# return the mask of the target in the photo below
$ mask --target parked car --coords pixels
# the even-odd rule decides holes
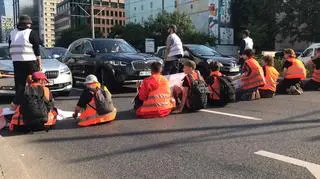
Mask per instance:
[[[212,48],[210,48],[204,45],[192,44],[185,44],[187,45],[183,45],[184,51],[184,57],[182,58],[182,62],[185,60],[189,59],[195,61],[197,65],[197,68],[201,73],[204,77],[208,77],[210,73],[210,71],[208,67],[211,62],[217,61],[223,64],[223,67],[221,68],[221,72],[229,76],[235,76],[240,74],[240,67],[237,63],[237,59],[233,57],[223,55],[218,52]],[[158,47],[156,54],[159,57],[164,58],[165,52],[165,47]]]
[[[305,50],[303,52],[298,58],[306,64],[309,61],[316,55],[316,49],[320,48],[320,43],[317,43],[313,44],[310,46]]]
[[[46,49],[48,53],[51,57],[59,60],[66,54],[67,50],[66,48],[60,47],[55,47],[51,48],[46,48]]]
[[[40,49],[42,61],[42,70],[46,75],[49,81],[48,87],[53,93],[58,94],[65,95],[69,95],[72,88],[72,76],[71,72],[68,67],[64,64],[55,59],[50,58],[45,49],[45,48],[41,47]],[[0,78],[0,95],[4,96],[15,95],[15,89],[14,78],[9,76],[14,76],[13,64],[9,52],[8,44],[0,44],[0,73],[10,77]]]
[[[158,62],[163,63],[162,59],[150,54],[140,53],[123,39],[96,39],[84,38],[75,41],[70,45],[67,52],[62,61],[69,66],[73,74],[74,80],[80,83],[84,81],[86,76],[90,74],[95,74],[103,84],[112,89],[120,88],[125,82],[133,80],[139,80],[151,75],[151,71],[150,67],[151,63],[158,61]]]

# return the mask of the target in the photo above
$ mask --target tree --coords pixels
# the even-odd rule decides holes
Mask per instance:
[[[208,36],[209,35],[199,33],[195,28],[192,23],[190,17],[184,14],[178,12],[170,13],[163,11],[154,19],[149,18],[143,25],[130,23],[123,26],[125,27],[115,26],[111,29],[110,37],[114,37],[118,36],[126,40],[134,46],[142,51],[144,50],[144,46],[145,38],[151,38],[155,39],[155,46],[161,46],[165,45],[165,42],[168,35],[168,26],[171,24],[175,24],[178,29],[177,35],[178,34],[184,43],[196,43],[203,44],[208,43],[211,45],[215,45],[215,39]]]
[[[233,26],[235,30],[235,41],[238,45],[242,37],[241,36],[241,32],[246,29],[250,30],[252,38],[254,39],[255,47],[257,51],[274,49],[275,43],[275,38],[278,32],[278,27],[276,23],[276,12],[278,5],[279,7],[280,1],[278,0],[232,0],[232,6]]]
[[[320,40],[320,8],[319,10],[320,4],[320,0],[284,0],[281,4],[278,10],[279,16],[279,20],[278,24],[280,28],[280,35],[284,38],[290,38],[292,42],[296,41],[319,42]]]
[[[60,38],[56,40],[56,46],[65,47],[67,48],[72,42],[78,39],[83,38],[88,38],[92,37],[91,33],[91,29],[87,26],[80,26],[82,27],[68,29],[63,31],[61,34]],[[103,36],[101,32],[99,31],[97,32],[96,30],[95,34],[97,38]]]

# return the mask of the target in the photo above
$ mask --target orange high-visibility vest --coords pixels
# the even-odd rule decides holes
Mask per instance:
[[[316,69],[316,65],[314,65],[313,73],[312,78],[312,80],[320,83],[320,69]]]
[[[20,106],[18,106],[10,122],[9,130],[12,131],[13,131],[15,126],[25,126],[22,114],[20,112]],[[46,127],[54,126],[55,125],[57,120],[57,116],[58,114],[56,110],[51,110],[48,114],[48,119],[46,123],[43,125]]]
[[[79,119],[81,120],[78,122],[78,126],[84,127],[101,123],[109,122],[110,121],[115,120],[117,111],[115,107],[112,112],[102,115],[99,115],[96,110],[96,106],[94,98],[93,97],[89,104],[87,104],[86,109],[81,113]]]
[[[154,78],[158,81],[159,87],[153,91],[151,91],[148,95],[148,96],[147,100],[143,101],[143,105],[139,108],[137,109],[136,114],[141,117],[152,114],[158,114],[160,118],[161,117],[164,117],[170,114],[171,110],[175,107],[175,104],[171,94],[171,90],[170,89],[168,80],[163,76],[161,75],[155,75]],[[168,112],[163,114],[161,111],[165,111],[168,110]]]
[[[292,79],[296,78],[305,79],[307,74],[306,71],[304,64],[299,60],[295,58],[289,58],[288,61],[293,63],[292,64],[289,68],[288,68],[286,73],[285,74],[285,79]]]
[[[266,84],[262,87],[258,89],[265,90],[269,90],[275,92],[276,90],[277,85],[277,81],[279,77],[279,73],[274,67],[270,66],[265,65],[267,66],[265,66],[266,71],[266,75],[265,80],[266,78]]]
[[[263,70],[261,66],[259,64],[255,59],[252,58],[245,61],[245,64],[250,68],[251,72],[249,76],[242,76],[241,81],[241,88],[242,90],[246,90],[263,86],[265,85],[265,80]]]
[[[222,75],[219,71],[214,71],[216,72],[211,72],[210,77],[211,75],[214,79],[214,83],[210,85],[209,83],[209,86],[212,92],[210,95],[210,99],[212,100],[219,101],[221,99],[220,94],[220,82],[218,78],[219,77],[223,76]]]

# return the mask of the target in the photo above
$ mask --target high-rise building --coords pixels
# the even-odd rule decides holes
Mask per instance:
[[[141,24],[148,20],[150,18],[154,18],[160,13],[164,10],[170,13],[172,13],[175,9],[177,5],[177,1],[175,0],[145,0],[141,1],[137,0],[126,0],[125,9],[126,17],[126,21],[132,23],[141,23]]]
[[[61,32],[67,29],[73,28],[77,28],[85,26],[91,27],[91,7],[90,0],[64,0],[57,5],[57,14],[55,19],[56,33],[56,39],[60,38]],[[95,32],[101,32],[105,37],[111,32],[111,28],[115,25],[125,25],[124,0],[98,0],[100,1],[95,0],[93,8],[94,10],[94,26]]]
[[[5,7],[4,0],[0,0],[0,16],[5,16],[6,15],[5,11]]]
[[[41,0],[40,3],[40,36],[42,40],[43,38],[43,43],[46,47],[50,47],[54,46],[55,42],[55,23],[56,7],[58,3],[62,1],[63,0]]]
[[[18,21],[19,16],[23,14],[29,15],[31,18],[33,23],[31,28],[39,32],[39,23],[40,15],[39,17],[40,11],[40,0],[13,0],[14,10],[14,23],[16,24]]]
[[[13,18],[4,16],[0,16],[0,43],[4,43],[8,42],[9,38],[9,35],[11,31],[12,30],[14,25],[13,24]]]

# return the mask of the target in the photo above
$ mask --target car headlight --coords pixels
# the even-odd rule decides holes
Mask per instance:
[[[216,61],[217,60],[212,59],[208,59],[207,62],[209,64]]]
[[[60,73],[63,74],[70,73],[70,69],[66,66],[60,69]]]
[[[114,66],[127,66],[127,63],[122,61],[110,60],[112,61],[105,61],[105,63],[110,64]]]

